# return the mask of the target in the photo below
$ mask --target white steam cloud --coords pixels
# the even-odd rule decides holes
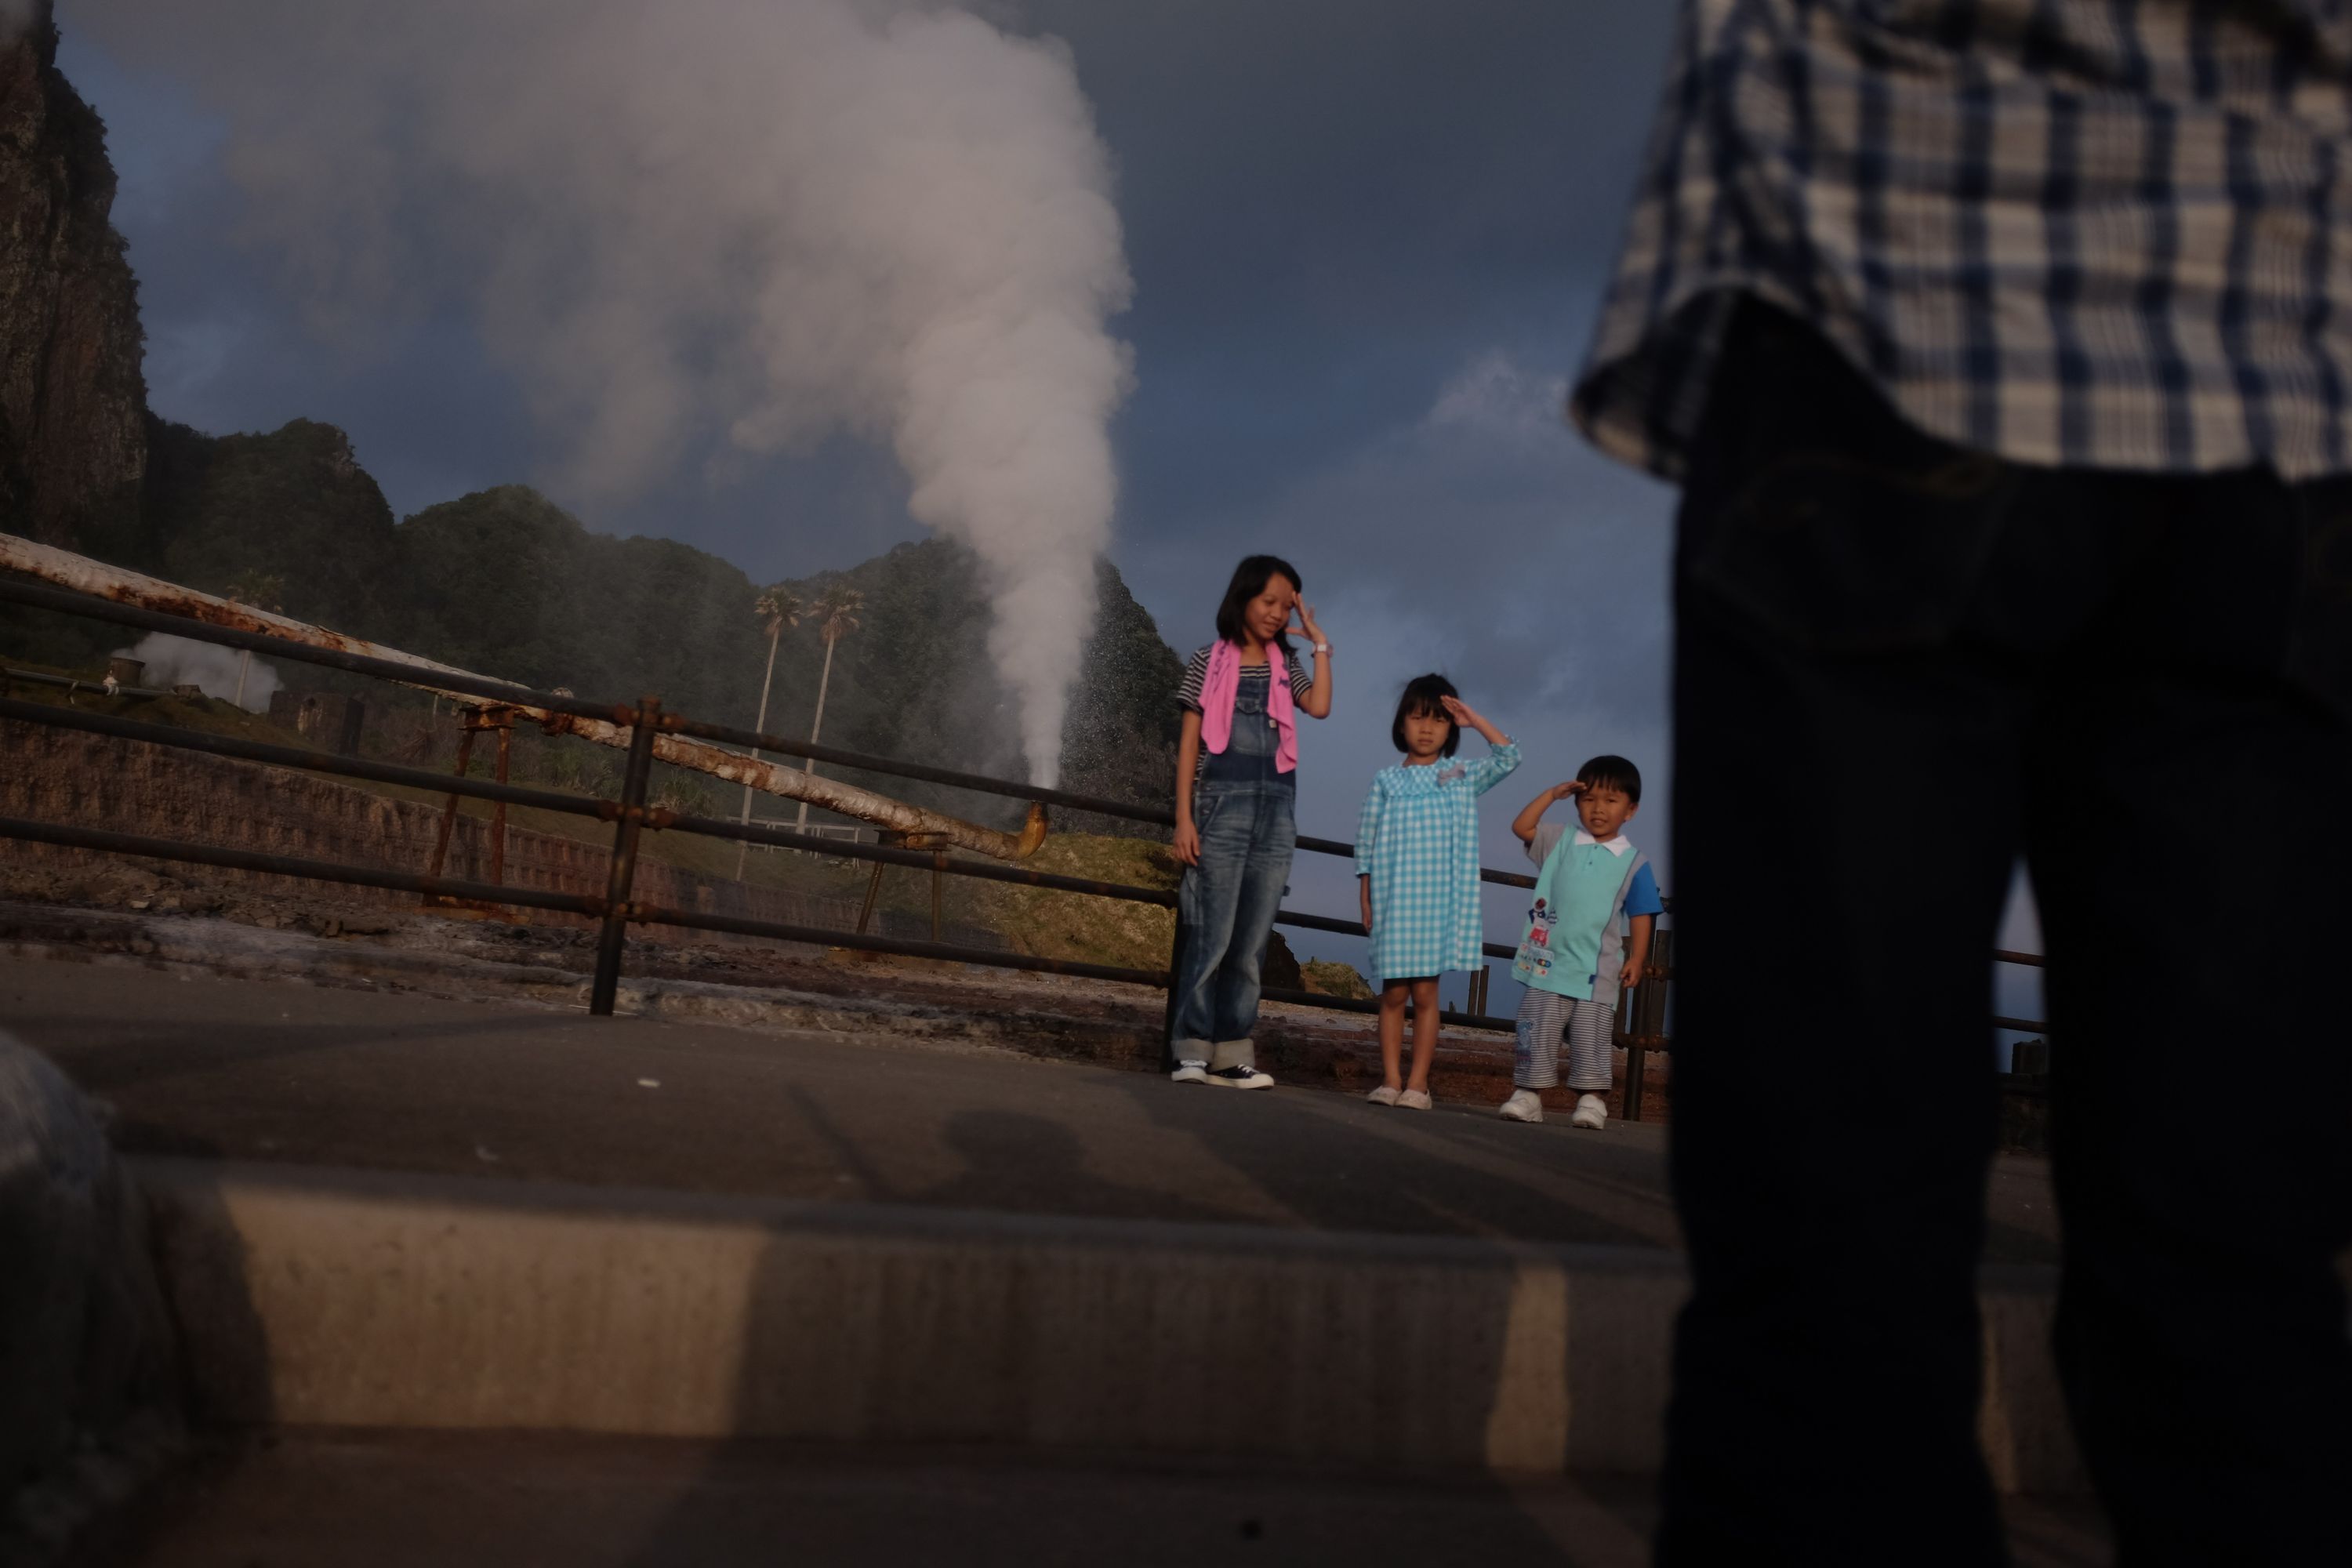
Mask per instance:
[[[152,632],[131,647],[115,650],[117,654],[142,660],[146,667],[141,679],[147,688],[163,689],[182,684],[194,684],[208,697],[235,701],[239,690],[241,652],[215,644]],[[242,708],[257,713],[268,711],[271,696],[282,684],[272,666],[255,658],[243,672]]]
[[[1105,328],[1130,293],[1106,152],[1064,46],[1010,35],[957,5],[919,0],[405,0],[396,5],[319,4],[319,0],[84,0],[78,22],[126,63],[185,79],[228,123],[228,169],[250,198],[249,232],[284,255],[322,328],[347,332],[462,298],[566,454],[558,481],[592,499],[640,494],[715,438],[755,455],[803,449],[838,430],[890,444],[908,474],[915,517],[976,550],[995,605],[992,657],[1021,704],[1024,749],[1041,780],[1055,775],[1067,694],[1094,613],[1094,560],[1107,543],[1117,489],[1106,424],[1130,384],[1129,353]]]

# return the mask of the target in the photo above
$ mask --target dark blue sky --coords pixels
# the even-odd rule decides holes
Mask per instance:
[[[1601,750],[1628,753],[1650,773],[1652,804],[1633,830],[1666,872],[1665,586],[1671,492],[1593,456],[1559,420],[1559,398],[1584,348],[1641,156],[1675,6],[1628,0],[1017,0],[983,8],[1000,25],[1066,39],[1112,155],[1136,300],[1113,329],[1135,348],[1137,384],[1113,430],[1123,489],[1112,556],[1180,652],[1207,639],[1214,600],[1235,557],[1269,549],[1296,562],[1338,647],[1339,710],[1307,738],[1302,829],[1347,837],[1369,775],[1388,761],[1388,713],[1405,678],[1441,668],[1527,746],[1528,763],[1486,811],[1488,863],[1509,864],[1508,817],[1526,798]],[[247,200],[222,165],[223,131],[166,69],[131,74],[78,35],[68,5],[61,66],[106,118],[122,188],[117,214],[142,282],[152,400],[160,414],[215,431],[271,427],[298,416],[341,425],[400,514],[498,482],[537,481],[600,531],[668,534],[729,557],[761,580],[852,563],[922,531],[905,515],[905,482],[889,455],[841,438],[809,457],[711,467],[697,460],[628,504],[585,505],[551,479],[563,433],[540,428],[465,315],[407,320],[356,343],[310,331],[277,255],[246,243]],[[1296,897],[1317,909],[1353,905],[1347,867],[1302,857]],[[1507,933],[1517,902],[1496,893],[1489,934]]]

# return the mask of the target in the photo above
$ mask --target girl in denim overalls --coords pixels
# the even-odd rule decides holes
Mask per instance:
[[[1296,714],[1328,717],[1331,703],[1330,647],[1300,595],[1297,571],[1277,558],[1259,554],[1239,563],[1217,615],[1218,640],[1193,654],[1178,694],[1183,714],[1177,767],[1174,854],[1185,867],[1179,900],[1188,936],[1179,961],[1172,1015],[1173,1081],[1247,1089],[1269,1089],[1274,1079],[1255,1068],[1253,1040],[1265,948],[1286,881],[1295,843]],[[1297,663],[1286,633],[1299,631],[1312,642],[1312,677]]]

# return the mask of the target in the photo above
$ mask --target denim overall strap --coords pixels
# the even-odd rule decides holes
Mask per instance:
[[[1272,671],[1268,669],[1268,687],[1246,681],[1236,693],[1230,740],[1224,752],[1207,753],[1202,783],[1250,783],[1288,781],[1289,776],[1276,773],[1276,758],[1279,736],[1266,708]]]

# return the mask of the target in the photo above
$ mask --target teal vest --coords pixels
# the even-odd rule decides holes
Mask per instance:
[[[1649,861],[1636,847],[1620,858],[1600,844],[1578,845],[1572,829],[1564,833],[1544,862],[1513,965],[1512,977],[1523,985],[1557,994],[1615,1005],[1627,925],[1622,910],[1635,875]]]

